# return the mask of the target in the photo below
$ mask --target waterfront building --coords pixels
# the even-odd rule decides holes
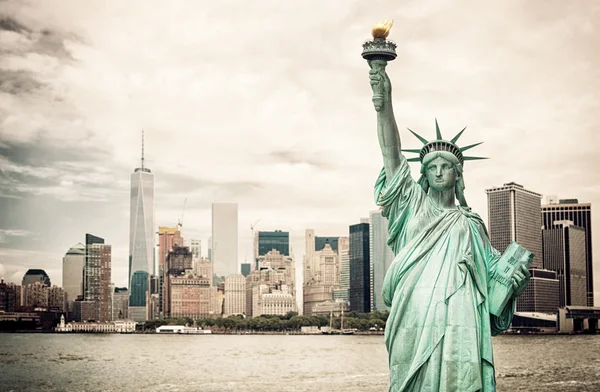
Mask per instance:
[[[74,301],[78,296],[83,294],[83,280],[85,264],[85,245],[78,243],[69,249],[63,258],[62,269],[62,286],[65,292],[66,300]]]
[[[215,312],[214,305],[216,293],[216,288],[211,285],[210,279],[197,277],[190,273],[179,276],[169,276],[169,302],[166,308],[167,312],[166,316],[170,318],[178,318],[189,317],[194,319],[199,318],[215,317]]]
[[[101,333],[133,333],[136,329],[136,322],[132,320],[118,320],[111,322],[72,322],[66,323],[64,315],[61,315],[59,325],[56,326],[55,331],[58,332],[78,332]]]
[[[367,218],[367,222],[363,222],[349,226],[349,233],[350,231],[349,240],[350,282],[349,295],[350,305],[350,309],[354,311],[365,312],[369,312],[371,308],[370,299],[371,295],[370,280],[370,254],[369,231],[369,224]]]
[[[47,289],[48,287],[45,283],[38,281],[34,282],[23,286],[23,305],[26,309],[31,310],[35,308],[46,308],[48,305],[48,293]]]
[[[574,226],[583,228],[585,232],[586,244],[586,288],[587,306],[594,306],[594,293],[593,274],[594,270],[592,246],[592,235],[591,203],[581,203],[576,199],[561,199],[559,200],[555,197],[550,197],[545,205],[541,205],[542,213],[542,219],[544,228],[551,228],[556,221],[561,221],[565,220],[572,221]]]
[[[517,298],[517,309],[521,312],[550,313],[556,314],[559,307],[559,282],[555,271],[540,269],[530,269],[531,278],[523,294]]]
[[[319,304],[332,301],[335,289],[334,286],[321,283],[314,282],[310,282],[305,284],[303,288],[303,315],[307,316],[311,316],[317,307],[321,306]]]
[[[259,264],[259,269],[251,272],[246,279],[246,315],[250,317],[256,317],[262,314],[285,314],[289,311],[297,311],[294,284],[293,262],[288,262],[292,258],[280,254],[276,251],[272,251],[263,256],[266,259]],[[264,296],[268,294],[278,294],[274,296]],[[277,311],[279,313],[265,313],[265,312]],[[282,313],[284,308],[286,312]]]
[[[104,239],[86,233],[86,256],[84,297],[86,301],[90,301],[95,303],[95,316],[90,320],[101,321],[110,321],[112,318],[112,306],[111,301],[112,297],[111,282],[111,245],[104,244]]]
[[[135,169],[131,176],[130,203],[129,267],[129,284],[130,304],[129,315],[136,321],[144,321],[146,314],[146,304],[148,285],[143,283],[151,275],[155,275],[154,258],[155,241],[154,204],[154,174],[145,166],[143,132],[142,134],[142,147],[141,166]]]
[[[112,307],[112,320],[121,320],[128,319],[128,313],[129,293],[127,287],[115,287],[113,292]]]
[[[369,219],[370,270],[371,296],[371,311],[376,310],[390,310],[384,303],[382,294],[384,277],[389,267],[395,258],[392,250],[387,243],[389,237],[388,230],[388,220],[382,214],[380,210],[370,212]]]
[[[486,190],[488,197],[488,228],[492,246],[502,253],[513,241],[517,242],[535,255],[532,268],[542,268],[543,264],[542,239],[542,234],[541,230],[542,224],[540,213],[541,205],[541,194],[525,189],[522,185],[511,182],[499,187],[494,187]]]
[[[232,315],[242,314],[246,314],[246,278],[241,274],[234,274],[226,277],[224,284],[224,311],[223,313],[225,317]]]
[[[46,288],[47,292],[47,305],[49,309],[57,310],[61,312],[66,311],[66,294],[63,288],[54,285]]]
[[[214,272],[217,276],[226,276],[237,273],[239,269],[238,252],[238,208],[237,203],[212,203],[212,257]]]
[[[553,225],[543,230],[544,267],[548,269],[556,272],[560,284],[556,293],[560,307],[571,306],[587,306],[587,296],[586,285],[587,281],[586,272],[587,249],[586,244],[586,233],[585,229],[574,225],[572,221],[564,220],[560,221],[554,221]]]
[[[0,280],[0,312],[16,312],[20,309],[21,305],[20,301],[21,297],[21,286],[16,285],[13,283],[8,283],[1,279]]]
[[[50,278],[44,270],[40,269],[29,269],[25,274],[22,280],[22,286],[24,287],[28,285],[33,283],[38,282],[46,286],[51,286]]]

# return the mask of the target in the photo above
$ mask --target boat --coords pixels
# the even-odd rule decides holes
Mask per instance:
[[[212,330],[208,329],[203,329],[195,327],[191,327],[179,325],[164,325],[156,328],[156,333],[163,334],[184,334],[186,335],[191,334],[195,335],[202,334],[212,334]]]

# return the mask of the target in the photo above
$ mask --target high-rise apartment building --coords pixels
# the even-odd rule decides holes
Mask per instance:
[[[274,231],[259,231],[256,233],[257,237],[257,252],[256,257],[263,256],[273,249],[277,250],[281,255],[290,256],[290,245],[289,232],[285,232],[280,230],[276,230]]]
[[[491,243],[498,251],[503,252],[513,241],[517,242],[535,255],[531,268],[542,268],[542,225],[540,213],[541,203],[541,195],[526,189],[521,185],[511,182],[499,187],[490,188],[486,190],[488,197],[488,225]]]
[[[0,311],[9,312],[15,312],[20,310],[21,304],[21,286],[16,285],[12,283],[7,283],[2,279],[0,277]]]
[[[145,166],[143,137],[142,133],[142,150],[141,167],[136,168],[131,175],[130,210],[129,262],[129,279],[130,305],[129,316],[136,321],[145,321],[147,311],[146,307],[148,284],[142,284],[144,279],[148,280],[151,275],[156,275],[154,261],[155,234],[154,211],[154,174]]]
[[[586,234],[585,229],[574,225],[572,221],[554,221],[553,225],[543,230],[544,267],[549,270],[555,271],[557,275],[559,283],[558,294],[560,307],[571,306],[587,306],[586,277]]]
[[[394,259],[394,255],[392,249],[388,246],[387,241],[389,237],[388,230],[388,220],[382,216],[381,210],[370,212],[369,233],[370,257],[371,269],[370,267],[371,279],[371,310],[390,310],[384,303],[382,294],[384,277],[389,267]]]
[[[86,256],[85,279],[85,300],[95,303],[95,321],[112,321],[112,306],[111,302],[112,298],[111,281],[111,246],[104,244],[104,239],[87,234],[86,237]]]
[[[226,276],[237,273],[239,269],[238,254],[238,208],[237,203],[212,203],[212,258],[214,271],[217,276]]]
[[[246,278],[241,274],[234,274],[226,277],[224,291],[224,316],[226,317],[231,315],[246,314]]]
[[[369,312],[371,308],[370,299],[370,255],[369,232],[369,224],[364,222],[350,226],[349,245],[350,273],[350,286],[349,291],[350,309],[354,311],[365,312]]]
[[[586,286],[587,306],[594,306],[593,264],[592,241],[591,203],[581,203],[576,199],[567,199],[555,200],[549,200],[548,204],[542,205],[542,220],[545,228],[551,228],[556,221],[561,221],[565,220],[572,221],[574,226],[583,228],[585,232],[586,242]]]
[[[85,245],[78,243],[69,249],[63,258],[62,270],[63,282],[63,287],[67,301],[74,301],[78,296],[83,294],[83,280],[85,264]]]

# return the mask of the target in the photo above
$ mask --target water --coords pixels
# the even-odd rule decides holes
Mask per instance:
[[[388,391],[387,355],[382,336],[213,335],[202,336],[55,334],[0,334],[0,391],[16,391],[234,391]],[[494,338],[498,391],[600,391],[600,336],[502,336]]]

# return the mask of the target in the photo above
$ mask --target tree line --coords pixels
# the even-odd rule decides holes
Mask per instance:
[[[208,328],[223,331],[275,331],[280,332],[291,331],[298,331],[304,326],[312,326],[321,327],[330,325],[330,317],[320,315],[312,316],[301,316],[294,312],[289,312],[285,315],[262,315],[258,317],[246,317],[242,315],[236,315],[223,318],[209,318],[193,319],[188,317],[145,321],[144,330],[153,330],[163,325],[193,325],[195,320],[197,327]],[[344,314],[343,323],[344,329],[356,329],[360,331],[365,331],[373,329],[383,330],[390,312],[377,310],[369,313],[351,311]],[[341,317],[334,316],[331,321],[332,328],[341,329]]]

